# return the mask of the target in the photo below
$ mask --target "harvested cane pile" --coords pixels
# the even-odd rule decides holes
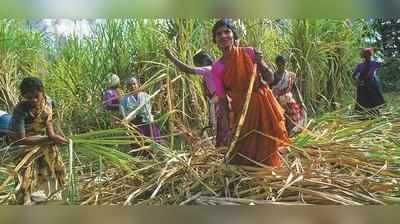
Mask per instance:
[[[343,111],[337,111],[310,122],[308,130],[294,137],[288,153],[283,156],[284,164],[280,170],[267,167],[238,167],[224,164],[224,154],[228,149],[215,149],[210,142],[183,128],[179,128],[190,143],[187,150],[179,152],[143,139],[135,139],[136,142],[144,141],[141,148],[134,150],[148,153],[144,156],[130,156],[131,137],[125,135],[125,131],[121,129],[93,132],[72,137],[74,145],[70,147],[69,171],[70,175],[66,192],[68,202],[72,204],[89,205],[238,205],[261,204],[295,205],[300,204],[379,205],[400,203],[400,120],[398,111],[387,113],[375,119],[366,119],[362,117],[344,115]],[[100,159],[94,162],[84,162],[96,157]],[[101,164],[97,168],[92,164]],[[8,192],[0,192],[2,196]]]
[[[400,119],[397,112],[389,113],[374,120],[367,120],[354,116],[344,116],[341,110],[311,122],[309,130],[305,131],[293,139],[288,153],[284,156],[285,164],[282,169],[273,169],[266,167],[239,167],[224,164],[224,153],[226,149],[216,149],[203,139],[190,136],[192,144],[189,151],[177,152],[161,146],[151,158],[135,157],[130,161],[132,170],[123,172],[116,168],[106,169],[101,176],[91,177],[80,176],[78,197],[76,203],[85,205],[102,204],[141,205],[181,205],[190,204],[213,205],[266,204],[333,204],[346,205],[393,204],[400,203],[400,191],[399,187],[400,175]]]

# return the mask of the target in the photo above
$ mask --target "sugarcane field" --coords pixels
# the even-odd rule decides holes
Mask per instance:
[[[0,19],[0,205],[109,205],[130,206],[147,205],[342,205],[359,206],[368,205],[400,205],[400,45],[400,19],[297,19],[163,18],[153,19],[128,18],[124,19]]]

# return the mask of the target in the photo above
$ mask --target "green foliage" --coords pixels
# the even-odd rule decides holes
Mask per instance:
[[[207,125],[207,104],[203,96],[201,77],[184,75],[175,69],[164,57],[163,49],[167,47],[173,49],[180,59],[191,65],[194,52],[201,48],[211,53],[216,59],[220,57],[220,52],[212,41],[211,29],[215,19],[111,19],[97,25],[93,30],[93,34],[84,38],[73,36],[59,42],[56,55],[50,56],[49,47],[44,44],[40,33],[27,30],[23,21],[9,20],[1,20],[0,27],[1,42],[0,52],[9,51],[16,55],[19,78],[24,74],[39,75],[45,81],[47,94],[55,99],[57,107],[56,112],[62,123],[62,128],[68,132],[84,132],[93,128],[100,129],[109,127],[101,102],[102,92],[105,88],[105,76],[111,72],[118,74],[123,80],[134,73],[143,83],[164,73],[168,74],[172,91],[169,96],[166,92],[166,79],[152,83],[146,90],[151,93],[163,88],[153,101],[156,117],[173,116],[175,120],[184,125],[199,128]],[[241,44],[253,46],[264,53],[267,62],[272,68],[274,59],[277,54],[285,54],[289,59],[289,67],[298,74],[298,83],[310,112],[317,113],[333,109],[343,96],[352,95],[353,90],[350,84],[350,76],[358,58],[358,51],[362,44],[361,40],[365,32],[365,23],[361,20],[350,21],[346,20],[285,20],[245,19],[235,21],[241,36]],[[170,114],[169,106],[176,110]]]
[[[378,33],[379,34],[379,38],[375,38],[377,41],[377,45],[383,52],[384,56],[389,57],[398,57],[400,54],[400,20],[396,18],[392,18],[390,19],[376,19],[373,24],[373,26]]]
[[[385,92],[396,91],[400,91],[400,59],[398,58],[387,58],[384,65],[378,70],[378,75],[381,81],[383,89]]]
[[[286,36],[288,47],[287,53],[291,60],[292,69],[298,74],[298,82],[305,99],[307,105],[314,113],[335,109],[337,101],[339,103],[344,96],[352,94],[351,82],[350,77],[355,65],[358,60],[359,50],[362,45],[362,37],[366,31],[363,20],[350,21],[348,20],[292,20]]]

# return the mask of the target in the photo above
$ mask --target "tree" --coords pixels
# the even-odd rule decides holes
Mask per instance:
[[[377,39],[377,43],[378,47],[382,50],[385,57],[396,57],[400,56],[400,19],[394,18],[396,19],[377,19],[375,22],[374,26],[379,35]]]

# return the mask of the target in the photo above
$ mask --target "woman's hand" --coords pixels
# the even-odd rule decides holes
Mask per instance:
[[[50,140],[51,140],[55,143],[58,144],[67,144],[68,142],[68,140],[67,140],[63,137],[60,135],[52,135],[54,136],[49,136]]]
[[[219,101],[219,97],[218,96],[214,94],[212,98],[211,97],[211,101],[213,104],[217,104]]]
[[[255,63],[257,64],[258,68],[257,68],[259,72],[261,72],[262,77],[264,81],[265,81],[270,85],[272,85],[274,78],[274,76],[271,69],[270,69],[266,63],[263,58],[263,53],[260,52],[255,49],[254,48],[255,54]]]
[[[172,59],[174,59],[174,57],[170,49],[166,48],[165,47],[164,52],[167,58]]]

